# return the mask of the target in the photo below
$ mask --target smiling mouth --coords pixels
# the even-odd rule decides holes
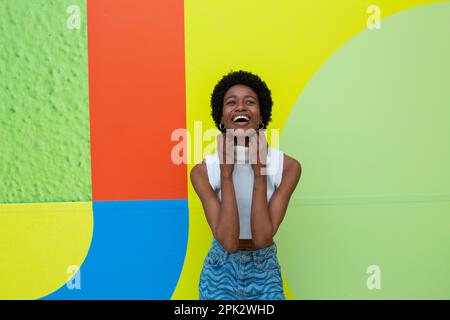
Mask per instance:
[[[247,116],[243,115],[237,115],[232,118],[232,121],[235,123],[248,123],[250,120],[251,119]]]

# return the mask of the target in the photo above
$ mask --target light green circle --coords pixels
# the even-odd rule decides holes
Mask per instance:
[[[412,8],[381,21],[381,30],[366,30],[357,35],[335,53],[319,70],[300,96],[292,110],[281,137],[281,149],[301,161],[303,170],[300,182],[291,200],[288,211],[277,236],[280,263],[288,284],[297,299],[450,299],[450,10],[450,3],[442,3]]]

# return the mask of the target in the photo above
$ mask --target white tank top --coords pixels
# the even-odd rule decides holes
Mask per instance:
[[[240,229],[240,239],[252,239],[251,226],[251,209],[254,175],[252,167],[248,160],[248,147],[235,146],[236,161],[233,172],[233,183],[235,191],[239,217]],[[267,199],[270,200],[275,190],[279,187],[282,178],[284,154],[280,150],[274,149],[269,147],[267,155]],[[205,156],[209,182],[212,188],[216,193],[219,199],[221,198],[220,163],[218,153]]]

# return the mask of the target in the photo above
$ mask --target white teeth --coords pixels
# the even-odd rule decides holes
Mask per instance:
[[[242,115],[237,115],[239,116],[235,116],[233,119],[233,122],[235,122],[240,119],[246,119],[244,120],[249,121],[249,117]]]

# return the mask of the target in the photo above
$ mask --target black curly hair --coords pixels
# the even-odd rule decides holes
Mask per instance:
[[[223,101],[225,94],[230,87],[239,84],[245,85],[249,87],[257,94],[259,103],[260,112],[264,126],[265,128],[271,120],[272,108],[273,102],[271,96],[271,92],[264,81],[258,76],[246,71],[241,70],[237,71],[231,71],[220,80],[216,85],[211,96],[211,104],[212,110],[211,114],[217,128],[222,131],[219,127],[221,120],[223,108]]]

